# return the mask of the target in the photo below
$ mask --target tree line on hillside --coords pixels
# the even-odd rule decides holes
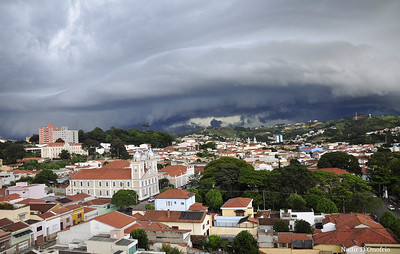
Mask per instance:
[[[190,191],[196,192],[196,201],[205,203],[212,210],[218,210],[222,204],[230,198],[239,197],[246,197],[253,198],[253,207],[278,209],[283,208],[290,208],[300,210],[313,208],[315,212],[371,212],[381,205],[379,198],[375,198],[371,192],[371,186],[364,180],[356,175],[350,174],[337,175],[326,171],[310,171],[296,160],[291,160],[290,165],[269,171],[255,171],[252,166],[243,160],[229,157],[222,157],[207,164],[200,178],[193,177],[190,182],[192,187]]]
[[[153,147],[162,148],[171,145],[175,139],[170,134],[160,131],[155,131],[151,130],[141,131],[133,128],[126,130],[114,127],[111,127],[109,130],[105,131],[98,127],[88,132],[84,132],[83,130],[79,130],[79,139],[82,144],[83,148],[87,149],[90,155],[93,155],[96,147],[100,147],[100,143],[111,143],[111,154],[118,158],[122,158],[126,159],[126,151],[123,146],[126,144],[132,144],[137,146],[144,143],[149,143]]]

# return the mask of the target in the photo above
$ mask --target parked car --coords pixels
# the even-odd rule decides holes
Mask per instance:
[[[395,206],[391,204],[390,203],[387,207],[388,209],[393,211],[396,210]]]
[[[371,213],[371,217],[376,221],[378,221],[378,215],[374,213]]]
[[[156,201],[155,200],[155,198],[153,197],[151,197],[147,200],[150,202]]]

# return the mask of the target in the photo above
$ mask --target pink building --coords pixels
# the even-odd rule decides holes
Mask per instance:
[[[8,187],[6,191],[6,195],[14,194],[18,194],[24,199],[30,198],[35,199],[43,198],[44,197],[48,196],[45,190],[45,184],[36,184],[28,185],[27,182],[19,182],[14,186]]]
[[[57,130],[56,129],[55,125],[51,123],[46,127],[39,128],[39,144],[48,144],[53,142],[53,131]]]

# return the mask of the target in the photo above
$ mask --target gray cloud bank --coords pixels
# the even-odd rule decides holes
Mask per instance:
[[[30,135],[49,122],[76,129],[90,130],[95,127],[134,127],[146,122],[159,129],[180,130],[194,118],[199,118],[240,116],[241,124],[248,125],[281,121],[302,121],[312,119],[330,119],[360,112],[376,114],[399,114],[400,107],[396,99],[400,92],[400,38],[399,1],[363,1],[323,1],[137,1],[80,1],[61,2],[47,1],[34,2],[14,1],[0,3],[0,75],[0,136],[19,137]]]

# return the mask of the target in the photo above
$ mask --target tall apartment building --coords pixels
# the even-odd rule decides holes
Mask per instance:
[[[69,131],[67,127],[56,127],[51,123],[46,127],[39,128],[39,144],[46,144],[53,143],[59,138],[63,139],[65,142],[72,143],[78,143],[78,131],[76,130],[70,130]]]

